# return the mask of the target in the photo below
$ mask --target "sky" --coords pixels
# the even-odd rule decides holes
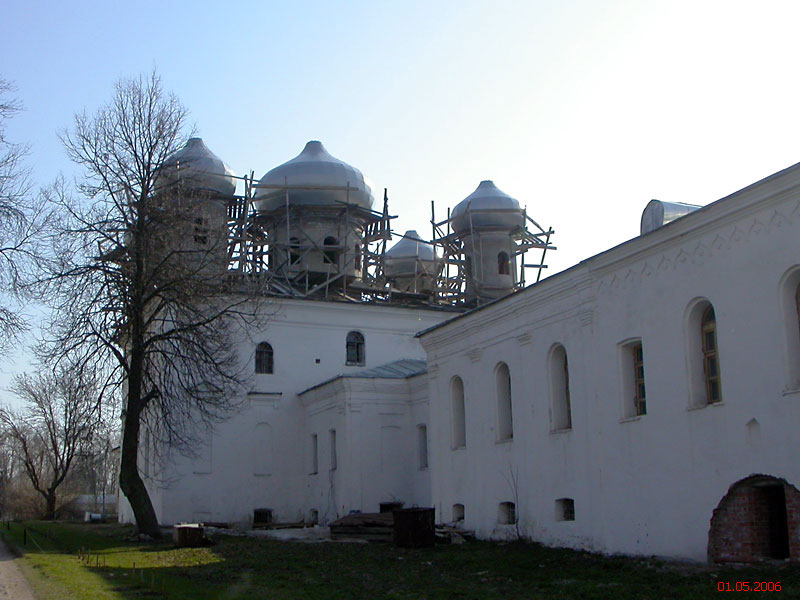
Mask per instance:
[[[257,177],[298,154],[309,139],[321,140],[332,155],[360,169],[370,179],[377,199],[387,187],[396,232],[413,229],[430,238],[430,202],[434,199],[439,219],[487,178],[519,201],[540,225],[554,227],[557,250],[546,257],[550,275],[638,235],[641,213],[650,198],[704,205],[800,161],[800,80],[798,76],[800,3],[793,1],[680,0],[436,1],[245,2],[171,1],[112,2],[5,0],[0,27],[0,77],[13,82],[25,110],[7,125],[8,138],[31,145],[28,161],[38,185],[47,185],[59,172],[78,177],[56,135],[73,123],[75,112],[93,112],[110,100],[116,80],[157,71],[165,88],[175,93],[189,110],[198,136],[239,175],[253,171]],[[27,367],[24,358],[1,363],[0,388],[9,374]]]

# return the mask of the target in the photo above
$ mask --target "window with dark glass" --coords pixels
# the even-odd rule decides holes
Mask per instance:
[[[364,337],[360,332],[352,331],[347,334],[346,343],[346,365],[357,365],[361,366],[365,365],[365,344]]]
[[[203,245],[207,244],[208,238],[208,228],[206,222],[202,217],[197,217],[194,222],[194,240],[195,242]]]
[[[702,330],[702,340],[703,364],[706,392],[706,400],[709,404],[721,401],[721,386],[717,348],[716,323],[713,306],[708,306],[703,313],[701,322]]]
[[[510,262],[508,253],[503,251],[498,254],[498,273],[506,275],[510,274]]]
[[[326,249],[323,253],[323,259],[325,263],[333,264],[337,264],[337,249]],[[339,241],[334,237],[326,237],[323,242],[324,247],[337,246]]]
[[[643,348],[641,342],[634,345],[632,349],[633,359],[634,381],[634,401],[635,415],[640,416],[646,414],[646,393],[644,375]]]
[[[273,374],[274,360],[273,350],[270,344],[266,342],[263,342],[258,344],[255,355],[255,373],[260,374]]]

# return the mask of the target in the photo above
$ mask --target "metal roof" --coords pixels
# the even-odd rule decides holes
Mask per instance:
[[[279,209],[285,205],[287,189],[290,203],[296,205],[319,206],[338,206],[344,203],[356,205],[370,210],[373,203],[371,188],[361,172],[356,168],[330,155],[320,141],[313,140],[308,142],[299,155],[267,172],[257,184],[254,205],[257,211],[269,211]]]
[[[236,187],[235,174],[226,163],[211,151],[199,137],[189,138],[186,145],[169,156],[159,168],[156,183],[156,187],[168,187],[180,183],[192,189],[209,190],[225,196],[233,195]]]
[[[321,387],[341,378],[385,379],[403,379],[423,374],[427,372],[427,365],[425,360],[413,359],[401,359],[373,368],[346,374],[339,374],[333,377],[308,388],[297,395],[302,395],[314,389]]]

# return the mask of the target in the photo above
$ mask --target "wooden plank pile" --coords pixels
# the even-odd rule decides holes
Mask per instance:
[[[356,538],[371,541],[380,541],[391,542],[393,538],[394,517],[390,511],[382,513],[358,513],[345,516],[330,524],[331,539],[337,539]]]

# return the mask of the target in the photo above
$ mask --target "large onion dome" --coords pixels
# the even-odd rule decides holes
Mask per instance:
[[[451,214],[451,223],[455,232],[462,234],[467,233],[472,229],[513,229],[524,225],[525,218],[518,201],[501,190],[489,179],[481,182],[474,192],[459,203],[453,210]]]
[[[385,253],[385,274],[390,277],[415,274],[422,271],[432,273],[436,260],[433,246],[423,240],[415,230],[408,230],[399,242]]]
[[[180,185],[185,189],[209,192],[225,196],[233,195],[236,187],[235,174],[219,157],[209,150],[201,138],[195,137],[188,140],[185,146],[168,157],[160,167],[156,180],[156,189],[166,189]]]
[[[296,157],[266,173],[259,182],[259,186],[275,186],[257,188],[254,205],[257,211],[269,212],[285,205],[285,189],[278,189],[282,186],[287,186],[291,205],[321,206],[333,206],[349,203],[371,210],[373,202],[372,192],[363,175],[358,169],[330,155],[320,141],[309,141],[301,153]]]

